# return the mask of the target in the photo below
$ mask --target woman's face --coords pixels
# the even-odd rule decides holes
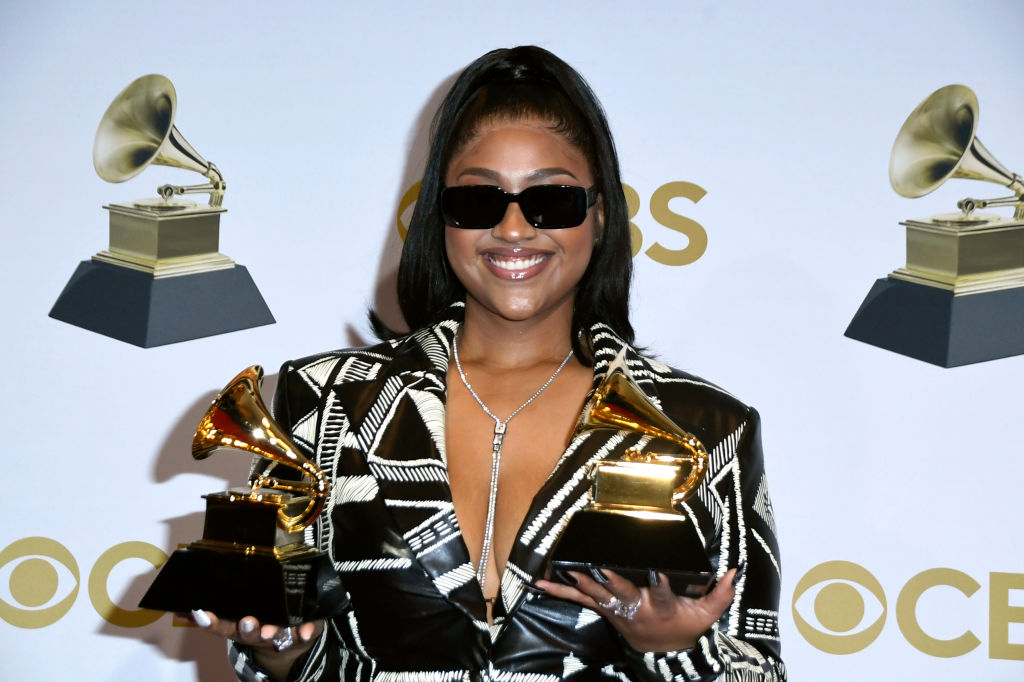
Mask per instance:
[[[518,204],[510,203],[502,221],[490,229],[464,229],[445,226],[446,253],[453,271],[467,291],[467,313],[477,304],[488,312],[510,321],[541,319],[557,312],[571,317],[575,290],[589,262],[599,227],[600,197],[598,203],[589,208],[582,225],[560,229],[537,229],[525,220]],[[445,178],[446,186],[495,185],[510,193],[518,193],[533,185],[569,185],[589,189],[595,182],[584,154],[542,121],[529,119],[517,121],[497,121],[487,124],[451,159]]]

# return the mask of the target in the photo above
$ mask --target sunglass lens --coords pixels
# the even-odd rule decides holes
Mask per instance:
[[[581,224],[586,217],[587,201],[586,190],[579,187],[548,185],[529,187],[519,195],[519,204],[526,219],[538,228],[555,229],[573,227]]]
[[[481,185],[479,186],[465,186],[445,188],[441,195],[441,206],[442,216],[449,225],[466,229],[488,229],[499,223],[503,217],[508,204],[508,197],[499,187]]]

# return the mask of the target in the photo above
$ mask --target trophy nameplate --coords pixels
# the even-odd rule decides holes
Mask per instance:
[[[707,461],[707,451],[696,438],[679,427],[651,403],[633,381],[620,356],[612,365],[581,417],[576,432],[598,429],[618,429],[650,436],[643,449],[629,449],[620,459],[596,463],[591,471],[592,497],[589,505],[572,516],[552,552],[551,578],[564,581],[564,571],[588,572],[594,569],[610,569],[640,586],[648,585],[651,570],[665,575],[674,593],[695,598],[707,593],[714,581],[714,572],[692,520],[676,508],[702,483]]]
[[[321,617],[335,609],[341,596],[332,564],[326,555],[303,543],[303,529],[317,518],[331,487],[318,466],[303,456],[281,427],[272,420],[258,392],[263,370],[256,365],[243,371],[219,395],[201,421],[192,445],[192,456],[201,460],[220,447],[243,450],[299,472],[303,480],[292,481],[256,474],[248,487],[207,494],[203,538],[173,552],[140,602],[142,608],[184,613],[199,609],[213,612],[220,618],[235,620],[254,615],[262,624],[294,625]]]
[[[1002,166],[976,137],[978,106],[975,94],[965,86],[951,84],[932,93],[908,116],[893,145],[889,169],[891,186],[899,195],[915,199],[931,192],[951,178],[984,180],[1008,187],[1014,195],[993,199],[965,198],[957,203],[960,212],[901,222],[906,229],[906,264],[875,282],[844,334],[848,337],[947,368],[1024,353],[1024,327],[1019,322],[1024,312],[1024,179]],[[976,210],[999,206],[1016,207],[1012,219]]]

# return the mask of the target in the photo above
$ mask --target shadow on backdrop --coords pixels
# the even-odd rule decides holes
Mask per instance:
[[[396,208],[378,263],[371,305],[383,322],[392,330],[404,332],[408,329],[399,306],[396,288],[398,268],[403,242],[398,229],[399,224],[407,225],[415,204],[411,204],[403,209],[402,205],[406,192],[421,180],[429,148],[430,129],[434,114],[440,106],[445,96],[460,73],[461,69],[447,77],[436,86],[412,123],[406,143],[408,151],[400,185],[396,190],[393,204]],[[363,346],[376,342],[350,323],[344,326],[344,337],[351,346]]]
[[[152,478],[157,483],[164,483],[181,474],[202,474],[224,480],[220,485],[213,481],[203,494],[217,492],[232,487],[245,486],[249,475],[251,456],[243,451],[224,449],[201,461],[194,460],[191,455],[192,439],[202,417],[216,396],[217,391],[208,391],[198,398],[184,411],[171,427],[160,449],[154,465]],[[150,626],[126,627],[105,621],[97,631],[105,635],[139,640],[159,650],[163,657],[182,662],[192,662],[196,665],[195,681],[200,682],[219,682],[233,675],[227,664],[224,639],[203,632],[185,620],[171,614],[162,614]],[[182,516],[164,519],[167,530],[163,542],[159,545],[168,556],[175,548],[202,538],[205,502],[198,495],[194,502],[195,511]],[[133,611],[157,575],[158,567],[135,577],[120,595],[111,595],[112,601],[122,609]],[[277,384],[278,374],[265,376],[260,394],[269,405]]]

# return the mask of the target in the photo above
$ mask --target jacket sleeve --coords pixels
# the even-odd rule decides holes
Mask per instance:
[[[336,682],[339,678],[339,648],[336,642],[332,641],[334,635],[332,626],[329,621],[323,634],[314,644],[308,655],[296,662],[289,674],[286,682]],[[251,648],[238,645],[229,639],[228,646],[228,662],[240,682],[275,682],[272,678],[258,666],[253,657]]]
[[[741,567],[733,602],[716,624],[701,636],[693,648],[680,651],[653,653],[628,652],[635,676],[647,682],[674,680],[693,682],[785,682],[786,670],[780,656],[778,617],[781,572],[775,525],[765,477],[759,429],[759,418],[755,410],[748,408],[745,420],[732,436],[725,439],[711,453],[711,464],[700,495],[701,504],[710,509],[719,529],[715,541],[708,544],[709,551],[717,551],[718,575],[722,575],[731,567]]]

